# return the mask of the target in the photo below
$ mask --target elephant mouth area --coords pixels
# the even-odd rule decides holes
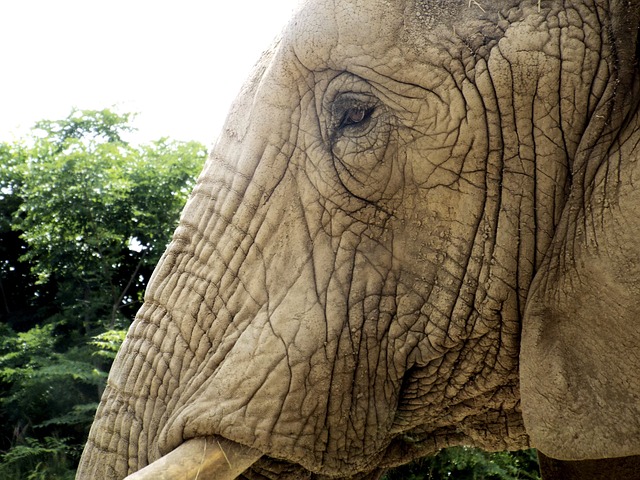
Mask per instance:
[[[259,460],[237,477],[240,480],[323,480],[327,480],[331,479],[336,480],[336,476],[328,476],[311,472],[300,465],[284,460],[264,455]],[[352,475],[345,477],[354,480],[375,480],[381,477],[383,470],[376,469],[375,471]]]
[[[238,478],[240,480],[250,480],[259,479],[270,480],[293,479],[314,479],[323,478],[314,475],[300,465],[283,460],[264,455],[258,461],[242,473]]]
[[[129,476],[126,480],[154,480],[158,478],[172,479],[185,478],[209,478],[213,480],[325,480],[341,478],[348,478],[352,480],[376,480],[380,478],[385,469],[372,468],[365,472],[349,471],[327,474],[312,472],[297,462],[271,456],[258,450],[217,435],[186,439],[174,449],[146,467]],[[167,472],[174,472],[176,476],[166,475]]]
[[[342,468],[335,463],[336,458],[316,457],[318,469],[309,469],[304,466],[304,458],[296,459],[277,456],[277,451],[260,448],[254,448],[218,435],[183,437],[183,441],[155,462],[126,480],[147,480],[173,477],[159,476],[159,472],[165,472],[170,467],[183,473],[178,478],[209,478],[219,480],[276,480],[325,480],[341,478],[348,478],[352,480],[379,480],[387,469],[406,463],[412,459],[433,454],[440,449],[451,445],[473,444],[485,448],[489,445],[481,445],[475,435],[460,431],[460,426],[451,426],[430,428],[424,425],[393,437],[383,450],[363,463],[351,456],[349,463],[346,457],[342,459]],[[511,424],[510,431],[514,437],[504,445],[505,449],[525,448],[529,445],[523,430],[516,427],[520,422],[500,416],[501,421]],[[485,430],[480,429],[478,425],[472,425],[486,436],[488,431],[485,423]],[[184,472],[191,472],[193,477],[184,477]],[[324,471],[332,462],[334,467]],[[504,439],[503,432],[495,432]],[[473,423],[473,418],[467,420]],[[136,476],[147,471],[144,475]]]
[[[204,416],[188,412],[178,416],[172,425],[166,425],[164,447],[159,452],[168,458],[189,443],[198,441],[200,446],[192,450],[191,457],[196,459],[195,473],[200,471],[204,451],[220,449],[215,474],[208,477],[200,475],[200,478],[258,480],[277,479],[281,480],[294,479],[322,480],[326,479],[347,478],[354,480],[372,480],[380,478],[384,470],[406,463],[412,459],[433,454],[441,448],[457,445],[471,445],[492,450],[497,444],[507,449],[527,448],[528,440],[523,426],[518,400],[496,394],[502,402],[489,408],[483,401],[484,408],[466,404],[436,421],[414,425],[406,418],[386,434],[374,450],[366,451],[355,448],[347,450],[335,444],[322,444],[316,440],[306,444],[292,431],[285,433],[271,431],[269,435],[260,437],[244,423],[226,417],[232,427],[221,428],[203,420]]]
[[[460,430],[460,426],[422,426],[393,436],[386,448],[367,460],[368,468],[363,462],[343,463],[340,469],[335,462],[333,468],[323,471],[328,466],[325,462],[333,463],[337,460],[324,458],[318,469],[306,467],[296,459],[277,456],[277,451],[265,449],[260,447],[256,449],[217,435],[206,437],[195,437],[190,440],[186,440],[167,456],[179,449],[185,444],[197,440],[207,439],[207,444],[218,445],[223,452],[215,475],[208,477],[200,477],[222,480],[238,479],[243,480],[325,480],[341,478],[348,478],[352,480],[379,480],[387,469],[406,463],[416,458],[434,454],[442,448],[455,445],[475,445],[485,449],[491,445],[481,445],[476,436]],[[519,422],[510,420],[513,438],[505,444],[505,449],[527,448],[529,446],[524,432],[517,428]],[[471,430],[477,430],[486,436],[488,431],[474,424]],[[199,459],[203,456],[200,449],[195,456]],[[475,417],[470,417],[467,422],[474,423]],[[485,422],[487,418],[483,417],[477,421]],[[500,416],[503,423],[505,418]]]

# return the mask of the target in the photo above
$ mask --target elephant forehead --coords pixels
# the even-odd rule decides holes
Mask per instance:
[[[451,37],[477,35],[480,29],[486,38],[486,23],[493,25],[502,14],[509,11],[518,0],[495,0],[486,7],[476,2],[471,3],[466,0],[305,0],[283,34],[283,44],[290,48],[299,62],[310,71],[321,71],[329,69],[340,71],[351,71],[355,68],[376,69],[384,65],[387,76],[399,69],[411,69],[415,62],[437,63],[432,47],[451,41]]]
[[[333,0],[324,0],[316,1],[306,0],[285,32],[285,39],[290,42],[298,60],[310,70],[321,70],[327,68],[344,69],[343,60],[357,61],[358,57],[382,53],[395,44],[403,23],[403,16],[406,2],[383,0],[350,0],[337,2]]]

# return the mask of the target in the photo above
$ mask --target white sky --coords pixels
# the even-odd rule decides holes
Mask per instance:
[[[287,22],[299,0],[0,0],[0,141],[11,140],[25,132],[36,120],[64,118],[74,106],[80,109],[100,109],[116,105],[119,112],[140,112],[135,124],[140,129],[133,141],[145,142],[165,135],[178,140],[197,140],[209,146],[214,142],[223,123],[228,109],[255,62]]]

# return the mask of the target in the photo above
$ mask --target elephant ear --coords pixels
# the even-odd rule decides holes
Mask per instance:
[[[637,36],[640,7],[637,2],[610,2],[607,22],[602,31],[603,42],[609,42],[610,55],[603,59],[609,70],[609,84],[591,118],[573,162],[570,192],[551,245],[531,287],[524,316],[520,362],[522,409],[526,427],[533,445],[549,457],[564,460],[580,460],[640,455],[640,123],[638,112]]]

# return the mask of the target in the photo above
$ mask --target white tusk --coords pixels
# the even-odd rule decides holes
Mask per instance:
[[[124,480],[233,480],[260,458],[262,454],[258,451],[220,437],[201,437],[188,440],[166,455],[142,469],[128,476]]]

